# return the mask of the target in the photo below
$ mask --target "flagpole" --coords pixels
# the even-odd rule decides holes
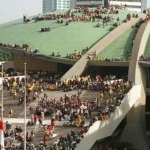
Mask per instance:
[[[2,79],[1,84],[2,92],[2,96],[1,109],[1,119],[3,122],[3,63],[4,65],[3,61],[1,64],[2,72]]]
[[[26,150],[26,63],[24,63],[24,67],[25,79],[25,87],[24,100],[24,150]]]
[[[2,95],[1,100],[2,98],[1,103],[1,113],[0,126],[0,150],[5,150],[4,137],[4,130],[3,117],[3,109],[4,111],[3,104],[4,106],[3,101],[3,81],[4,75],[3,77],[4,72],[3,69],[4,71],[3,66],[5,62],[2,62],[0,63],[2,71],[1,70],[2,73],[1,78],[1,80],[2,78],[1,83],[2,92],[1,97]]]

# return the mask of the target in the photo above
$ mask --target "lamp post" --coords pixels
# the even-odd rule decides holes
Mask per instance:
[[[3,77],[4,79],[3,72],[4,74],[3,70],[3,66],[5,62],[2,62],[0,63],[2,72],[1,79],[2,79],[1,82],[1,87],[2,91],[1,96],[2,94],[1,100],[2,98],[1,103],[1,120],[3,120],[3,109],[4,111],[3,106]]]
[[[26,150],[26,63],[24,63],[24,67],[25,81],[24,83],[25,85],[24,84],[25,88],[24,91],[25,89],[24,98],[24,150]]]

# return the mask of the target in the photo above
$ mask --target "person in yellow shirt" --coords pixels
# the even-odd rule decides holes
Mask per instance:
[[[99,93],[99,99],[101,103],[102,101],[104,96],[102,92]]]
[[[15,90],[13,96],[14,94],[14,101],[17,95],[17,92]]]
[[[9,114],[9,118],[13,117],[13,111],[10,107],[8,114]]]

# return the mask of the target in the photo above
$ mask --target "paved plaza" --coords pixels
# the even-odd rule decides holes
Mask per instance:
[[[5,89],[4,90],[4,122],[9,121],[10,124],[11,122],[12,128],[10,129],[14,129],[17,126],[22,126],[23,130],[24,128],[24,104],[18,106],[18,101],[17,97],[14,101],[13,96],[10,96],[10,92]],[[72,130],[74,130],[78,135],[78,132],[82,129],[79,127],[64,127],[63,124],[65,122],[61,121],[56,121],[55,134],[53,140],[48,140],[47,144],[49,148],[49,145],[53,144],[54,140],[62,135],[64,136]],[[36,128],[33,127],[35,126],[26,126],[27,128],[27,132],[29,132],[32,130],[36,131],[35,132],[35,137],[33,142],[35,145],[37,147],[41,140],[42,142],[44,134],[44,130],[41,126],[41,129],[37,123]],[[99,93],[100,92],[86,90],[82,92],[81,96],[81,100],[89,101],[96,97],[98,97]],[[67,92],[57,91],[45,91],[43,92],[47,93],[49,99],[53,99],[55,98],[56,100],[60,99],[61,96],[64,97],[66,93]],[[26,118],[26,123],[27,123],[31,116],[29,110],[29,106],[33,106],[38,104],[38,100],[39,102],[42,96],[43,98],[43,93],[41,93],[40,92],[39,97],[36,101],[28,103],[27,105],[26,114],[27,114]],[[14,113],[13,118],[8,118],[8,111],[11,107],[12,108]],[[47,117],[45,117],[45,119],[43,122],[43,124],[45,124],[49,125],[50,123],[51,117],[49,116]],[[69,92],[69,96],[77,94],[77,90],[74,90]],[[89,125],[90,119],[87,119],[85,125]],[[96,116],[96,112],[94,112],[93,111],[92,116]],[[18,142],[14,140],[14,144],[18,144]],[[9,141],[10,139],[8,138],[7,140]],[[19,97],[19,94],[18,95]]]

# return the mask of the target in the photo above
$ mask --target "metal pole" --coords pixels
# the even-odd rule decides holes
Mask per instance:
[[[1,84],[2,84],[1,86],[2,90],[2,96],[1,109],[1,118],[3,121],[3,67],[3,63],[1,64],[2,70],[2,80]]]
[[[24,67],[25,79],[25,86],[24,84],[25,88],[24,91],[25,89],[24,98],[24,150],[26,150],[26,63],[24,63]]]

